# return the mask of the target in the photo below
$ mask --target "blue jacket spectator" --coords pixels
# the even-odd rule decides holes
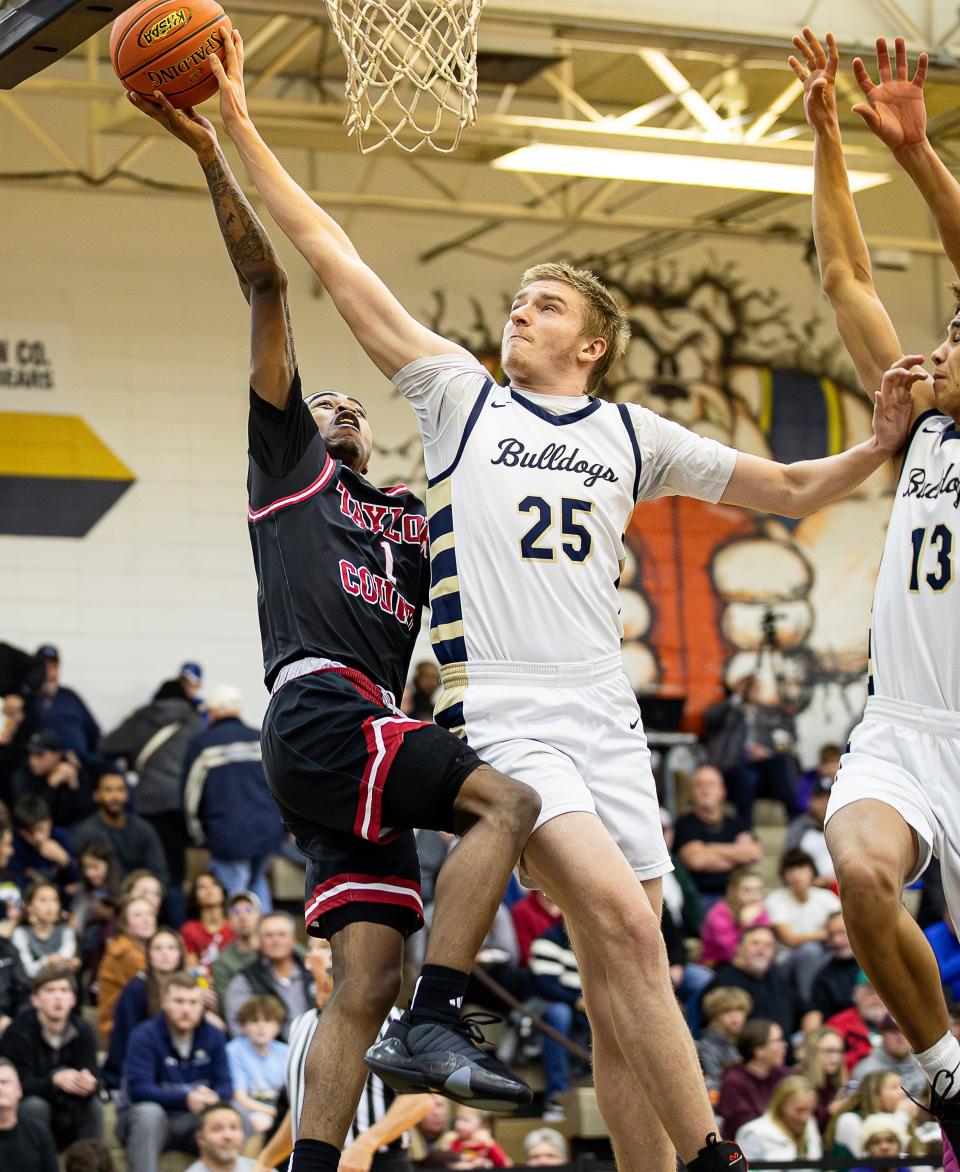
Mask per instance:
[[[126,1053],[121,1111],[118,1116],[117,1134],[126,1148],[128,1172],[155,1172],[161,1153],[169,1149],[196,1152],[195,1135],[201,1112],[207,1107],[222,1100],[229,1101],[233,1094],[223,1032],[204,1021],[203,991],[191,974],[175,971],[164,980],[160,1014],[133,1028]]]
[[[60,662],[58,649],[50,644],[39,647],[37,658],[43,662],[44,676],[38,694],[30,698],[29,707],[32,727],[52,729],[58,733],[64,749],[74,751],[82,756],[96,753],[101,735],[99,725],[80,696],[74,691],[60,684]]]
[[[236,688],[223,685],[211,689],[207,701],[210,726],[193,739],[184,758],[184,805],[189,833],[196,844],[206,844],[210,852],[209,869],[231,895],[244,889],[255,892],[265,913],[273,907],[265,873],[273,853],[278,849],[283,837],[283,826],[263,773],[259,731],[244,724],[240,718],[242,699]]]
[[[960,945],[953,922],[948,912],[945,912],[944,919],[926,929],[925,934],[936,956],[942,983],[949,988],[954,1001],[960,1000]]]
[[[225,1037],[221,1030],[202,1019],[202,998],[200,998],[200,1022],[192,1031],[189,1054],[183,1058],[174,1043],[165,1011],[135,1027],[129,1036],[124,1075],[126,1096],[130,1104],[145,1102],[157,1103],[169,1111],[187,1110],[187,1099],[190,1092],[200,1086],[210,1087],[222,1099],[229,1101],[233,1093],[226,1050]]]

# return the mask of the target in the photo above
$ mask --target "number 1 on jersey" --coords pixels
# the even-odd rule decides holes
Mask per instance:
[[[953,575],[953,534],[944,524],[938,524],[930,532],[929,540],[931,548],[936,547],[936,569],[923,575],[923,579],[931,589],[937,592],[942,591],[951,583]],[[917,528],[911,532],[912,556],[909,590],[915,593],[920,590],[920,565],[927,542],[927,529]]]
[[[380,542],[382,548],[384,553],[385,571],[385,575],[388,580],[395,585],[397,582],[394,567],[394,557],[390,542],[385,540]]]

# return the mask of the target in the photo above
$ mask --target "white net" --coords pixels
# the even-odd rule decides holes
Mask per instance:
[[[355,136],[362,153],[368,154],[391,140],[410,153],[427,143],[442,154],[457,149],[463,129],[475,121],[477,100],[477,27],[485,0],[325,0],[330,20],[345,57],[347,68],[345,90],[348,112],[346,123],[349,134]]]

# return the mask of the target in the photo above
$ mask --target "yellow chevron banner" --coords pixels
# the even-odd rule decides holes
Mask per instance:
[[[103,442],[79,416],[12,412],[0,412],[0,535],[83,537],[136,480],[133,473]]]

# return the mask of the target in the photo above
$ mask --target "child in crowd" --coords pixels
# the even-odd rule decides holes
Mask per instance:
[[[114,1012],[124,986],[139,972],[145,968],[147,963],[146,945],[157,930],[157,913],[153,902],[138,896],[127,896],[122,903],[118,919],[119,932],[107,942],[97,974],[98,995],[97,1020],[102,1045],[109,1046],[113,1025]]]
[[[233,1103],[255,1133],[269,1132],[276,1120],[278,1099],[285,1083],[288,1045],[277,1040],[286,1017],[286,1009],[279,999],[271,995],[250,997],[240,1008],[238,1018],[242,1033],[227,1044],[226,1050],[234,1092]]]
[[[89,841],[80,853],[81,889],[73,899],[71,914],[84,968],[88,970],[98,950],[101,935],[107,925],[113,921],[121,900],[119,870],[115,854],[107,839],[95,838]]]
[[[24,896],[21,923],[14,929],[12,940],[28,977],[34,977],[48,964],[65,965],[76,971],[81,966],[77,953],[77,942],[73,929],[63,922],[59,891],[53,883],[39,882],[28,888]]]
[[[117,1088],[121,1085],[128,1039],[134,1027],[160,1011],[161,982],[163,977],[184,967],[185,954],[179,935],[171,928],[159,928],[150,939],[147,946],[147,960],[145,969],[137,973],[123,988],[116,1005],[107,1058],[103,1070],[104,1083],[109,1087]]]
[[[210,978],[210,967],[224,947],[234,939],[234,933],[226,919],[225,906],[227,896],[224,887],[212,873],[204,872],[196,877],[191,889],[188,912],[193,917],[184,923],[180,929],[187,955],[187,963],[190,968],[201,968],[206,976]]]
[[[711,990],[704,995],[702,1007],[707,1024],[696,1043],[697,1050],[707,1087],[715,1101],[723,1074],[731,1067],[739,1064],[742,1060],[737,1044],[746,1022],[753,1009],[753,1000],[746,991],[735,987],[722,986]]]
[[[906,1151],[908,1144],[908,1137],[901,1120],[894,1114],[878,1113],[867,1117],[861,1126],[860,1133],[860,1141],[866,1163],[851,1172],[877,1172],[877,1168],[868,1162],[873,1159],[890,1158],[897,1158]],[[885,1172],[909,1172],[905,1166],[893,1168],[886,1167]]]
[[[863,1124],[867,1118],[881,1114],[895,1117],[905,1135],[910,1136],[918,1109],[903,1090],[899,1074],[891,1071],[873,1071],[867,1075],[845,1105],[845,1111],[834,1117],[825,1134],[825,1147],[829,1155],[860,1158],[864,1153],[861,1145],[860,1134]]]
[[[704,919],[701,932],[702,948],[699,963],[714,968],[731,960],[744,930],[758,924],[766,925],[770,922],[764,903],[764,885],[762,877],[748,866],[734,869],[729,878],[724,897],[713,904]]]
[[[477,1166],[510,1167],[512,1162],[501,1147],[493,1139],[491,1130],[492,1114],[467,1106],[458,1106],[455,1113],[453,1130],[441,1139],[436,1147],[454,1153],[463,1160]]]

